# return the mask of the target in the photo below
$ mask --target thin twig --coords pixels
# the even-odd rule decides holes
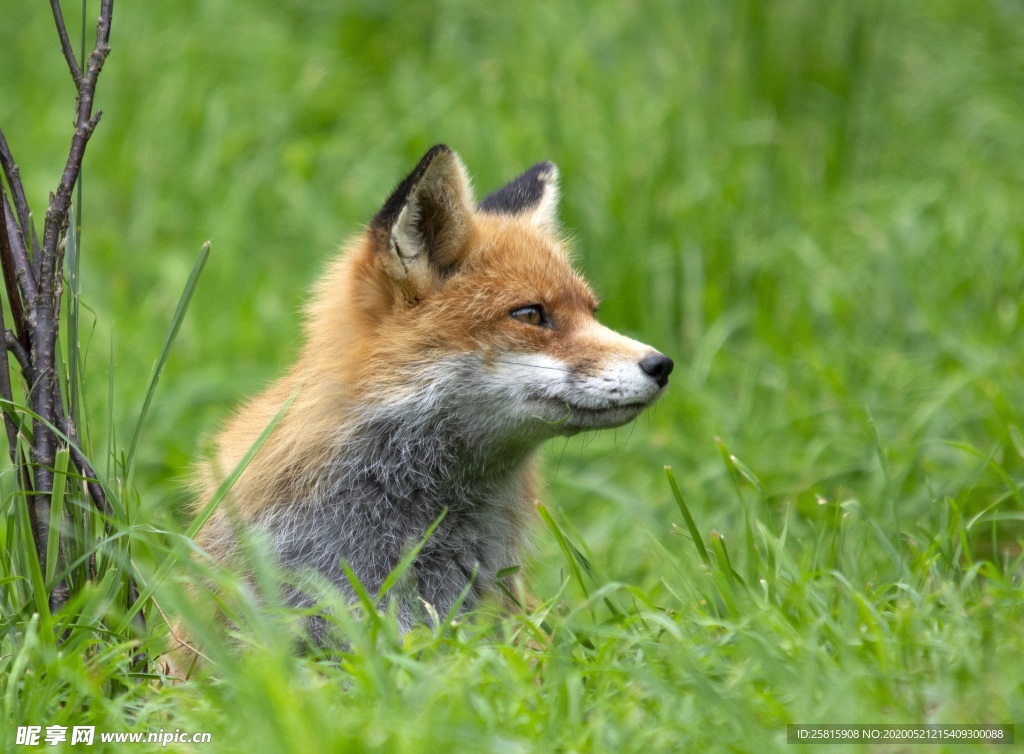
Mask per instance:
[[[205,661],[210,665],[214,665],[218,664],[210,657],[201,652],[199,648],[183,639],[174,629],[175,624],[166,614],[162,609],[157,601],[154,599],[152,603],[163,619],[168,629],[168,633],[173,642],[177,646],[173,647],[171,651],[182,648]],[[166,676],[169,672],[167,660],[160,664]],[[195,664],[195,659],[193,659],[189,671],[182,680],[188,680],[191,672]]]
[[[51,198],[44,225],[43,254],[40,263],[39,287],[41,292],[51,292],[55,273],[61,273],[56,267],[57,244],[66,230],[72,193],[80,172],[87,144],[102,114],[98,112],[93,116],[92,110],[98,76],[110,51],[109,39],[113,0],[103,0],[97,28],[96,44],[89,57],[79,90],[77,105],[76,125],[67,161],[56,192]]]
[[[61,47],[65,58],[68,64],[76,89],[81,89],[83,76],[74,54],[72,46],[70,42],[60,6],[59,0],[50,0],[51,7],[60,40]]]
[[[8,330],[0,306],[0,331],[4,339],[4,358],[0,370],[0,396],[13,405],[13,396],[9,365],[6,355],[8,349],[13,353],[28,382],[30,370],[28,318],[25,311],[23,297],[34,302],[35,277],[26,249],[26,240],[30,233],[36,249],[38,244],[20,179],[20,173],[2,131],[0,131],[0,162],[16,200],[22,220],[20,228],[3,185],[0,181],[0,261],[9,303],[15,322],[16,333]],[[31,479],[28,468],[17,451],[19,428],[11,411],[6,409],[3,416],[11,460],[17,470],[24,491],[31,490]],[[29,505],[30,521],[35,524],[35,510]]]
[[[16,451],[18,430],[13,417],[5,407],[3,411],[3,421],[8,440],[9,452],[12,464],[17,465],[17,456]],[[14,403],[8,363],[5,350],[4,360],[0,365],[0,396],[10,404]],[[3,307],[0,305],[0,328],[6,329],[4,318]]]
[[[0,128],[0,163],[8,182],[17,212],[17,221],[5,194],[4,201],[6,218],[5,227],[9,235],[9,242],[14,253],[15,268],[20,284],[25,288],[22,292],[26,305],[30,306],[36,290],[35,274],[32,260],[38,258],[39,250],[38,242],[20,178],[20,171],[12,156],[2,130]],[[32,249],[32,259],[28,253]]]
[[[69,156],[56,193],[51,194],[45,220],[42,252],[38,265],[39,273],[37,285],[37,293],[42,296],[51,291],[55,276],[59,271],[56,264],[57,247],[68,228],[68,215],[72,194],[80,172],[87,144],[102,115],[102,111],[98,111],[94,116],[80,104],[78,121],[72,140]],[[93,94],[89,85],[91,80],[87,77],[79,97],[80,102],[86,102],[91,109]],[[94,70],[90,62],[90,73]],[[100,66],[105,55],[100,58]]]
[[[30,357],[13,332],[9,329],[5,329],[4,334],[6,349],[12,352],[18,362],[27,381],[31,382],[32,369]]]
[[[94,51],[90,54],[79,91],[76,126],[69,155],[57,190],[47,210],[43,244],[44,253],[40,265],[41,271],[48,255],[55,255],[58,241],[62,231],[66,229],[68,212],[73,189],[80,171],[87,143],[102,113],[91,115],[97,80],[109,51],[109,37],[113,0],[103,0]],[[40,279],[41,287],[52,281]]]
[[[134,672],[139,673],[147,672],[149,668],[149,655],[144,649],[140,649],[133,653],[131,659],[131,667]],[[139,636],[144,636],[146,632],[146,624],[144,612],[141,609],[133,618],[133,622],[137,631]],[[129,578],[129,595],[130,603],[133,604],[139,599],[138,583],[134,578]]]
[[[0,184],[0,265],[2,265],[5,287],[14,320],[18,338],[23,348],[28,348],[28,323],[17,281],[16,266],[17,254],[11,241],[8,224],[8,201],[1,182]],[[30,269],[26,266],[26,270],[30,273]]]

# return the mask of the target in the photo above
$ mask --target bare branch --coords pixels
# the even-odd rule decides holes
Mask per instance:
[[[85,480],[88,493],[99,510],[110,518],[112,511],[106,499],[103,487],[99,484],[97,475],[82,451],[77,429],[71,417],[66,413],[59,387],[54,398],[56,426],[69,441],[72,462]],[[30,357],[11,330],[3,330],[6,348],[14,355],[28,383],[34,382],[33,372]],[[0,396],[13,403],[9,372],[0,365]],[[13,461],[13,444],[16,440],[17,427],[4,416],[9,441],[11,444]],[[4,326],[2,306],[0,308],[0,329]]]
[[[13,465],[17,465],[17,427],[13,419],[9,414],[8,410],[3,410],[3,421],[7,436],[10,456]],[[9,367],[5,353],[4,361],[0,366],[0,396],[9,403],[13,403],[13,397]],[[0,305],[0,327],[5,328],[3,309]]]
[[[6,195],[0,182],[0,265],[2,265],[4,281],[19,340],[23,348],[28,348],[28,322],[22,299],[24,287],[29,286],[34,290],[34,279],[23,247],[15,247],[10,234],[10,225],[13,221]]]
[[[4,334],[6,349],[12,352],[18,362],[27,381],[31,381],[32,370],[30,356],[18,340],[14,333],[10,329],[5,329]]]
[[[82,71],[74,54],[72,46],[70,42],[60,6],[59,0],[51,0],[50,3],[58,33],[62,50],[77,89],[81,89],[83,77]]]
[[[56,280],[60,277],[61,269],[57,263],[58,245],[66,233],[68,225],[68,215],[73,191],[80,173],[86,147],[91,136],[102,115],[102,110],[91,116],[88,111],[83,111],[80,103],[79,112],[79,123],[74,133],[67,163],[56,193],[51,195],[44,226],[43,250],[38,264],[39,274],[37,285],[37,294],[43,296],[52,290]],[[88,100],[91,109],[92,97],[88,78],[83,86],[79,97],[80,101]]]
[[[37,263],[40,248],[34,225],[20,178],[20,171],[14,160],[2,129],[0,129],[0,164],[7,179],[17,211],[18,226],[18,233],[12,235],[20,235],[20,245],[27,261],[29,255],[27,251],[31,250],[33,263]],[[13,213],[9,218],[9,223],[13,222]]]
[[[97,80],[109,51],[109,37],[113,0],[103,0],[94,51],[90,54],[79,91],[76,128],[68,158],[56,193],[47,211],[43,247],[48,253],[55,253],[59,233],[66,228],[67,216],[73,189],[80,172],[86,146],[100,115],[93,118],[92,109]],[[50,281],[40,280],[40,284],[44,285]]]
[[[13,276],[8,271],[13,268],[14,255],[11,245],[8,230],[8,206],[7,197],[0,182],[0,261],[2,265],[12,313],[16,320],[16,326],[25,338],[27,323],[18,289]],[[3,410],[3,421],[8,441],[9,452],[12,463],[18,470],[22,483],[28,479],[28,472],[18,460],[17,445],[18,427],[10,410]],[[11,331],[7,330],[2,305],[0,305],[0,332],[4,333],[5,340],[11,341],[17,348],[11,347],[23,370],[29,363],[25,347]],[[10,404],[13,403],[13,396],[9,363],[4,347],[4,359],[0,365],[0,396]]]
[[[53,485],[53,468],[58,440],[49,428],[63,422],[70,428],[64,415],[56,375],[56,344],[59,325],[59,307],[63,257],[61,244],[67,233],[72,195],[80,174],[87,145],[101,114],[92,112],[97,79],[110,50],[108,46],[113,0],[102,0],[95,46],[88,59],[78,91],[74,132],[67,160],[55,193],[51,194],[45,218],[42,246],[34,259],[37,271],[35,296],[28,314],[31,368],[35,378],[30,387],[30,405],[35,414],[31,459],[34,465],[35,483],[36,542],[45,545],[50,511],[50,495]],[[66,599],[66,587],[58,583],[51,592],[51,606],[55,611]],[[45,559],[45,549],[40,548],[40,561]]]
[[[23,234],[16,218],[15,212],[10,203],[10,199],[5,192],[3,198],[4,211],[6,218],[4,223],[8,236],[13,255],[13,260],[16,265],[16,273],[20,280],[20,284],[28,288],[23,294],[27,304],[34,296],[36,284],[34,269],[24,242]]]

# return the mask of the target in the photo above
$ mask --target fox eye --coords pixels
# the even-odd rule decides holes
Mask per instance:
[[[510,312],[510,316],[516,320],[522,323],[534,326],[550,326],[550,319],[542,306],[538,304],[518,308]]]

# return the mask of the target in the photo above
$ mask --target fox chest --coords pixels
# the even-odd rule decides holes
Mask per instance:
[[[314,569],[347,591],[349,586],[341,566],[344,560],[372,595],[413,547],[421,548],[412,569],[421,585],[420,590],[454,596],[471,583],[487,589],[500,569],[519,564],[533,489],[525,469],[508,469],[490,476],[459,473],[436,458],[426,465],[422,456],[385,463],[353,459],[337,464],[320,477],[302,501],[286,506],[262,522],[282,567],[298,571]]]

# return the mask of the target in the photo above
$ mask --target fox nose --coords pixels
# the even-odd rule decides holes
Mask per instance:
[[[659,387],[664,387],[668,382],[668,378],[674,367],[673,360],[662,354],[655,352],[640,361],[639,365],[644,372],[655,380]]]

